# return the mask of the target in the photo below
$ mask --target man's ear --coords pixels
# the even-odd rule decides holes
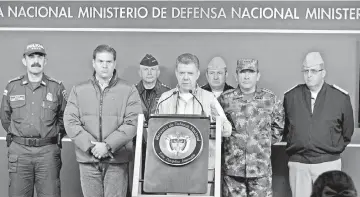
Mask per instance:
[[[92,65],[95,70],[95,60],[93,58],[92,63]]]
[[[198,70],[197,75],[196,81],[197,80],[198,80],[200,76],[200,70]]]
[[[158,69],[157,71],[157,75],[156,78],[159,78],[161,72],[159,67]]]
[[[24,56],[22,59],[23,66],[24,65],[26,68],[26,60]]]
[[[47,65],[47,60],[48,60],[45,55],[44,62],[44,66]]]
[[[262,73],[258,72],[257,81],[259,81],[261,76],[261,74]]]

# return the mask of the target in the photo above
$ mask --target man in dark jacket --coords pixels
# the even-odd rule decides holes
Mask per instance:
[[[146,54],[146,56],[140,61],[139,75],[141,78],[140,82],[136,86],[140,96],[144,116],[146,121],[148,121],[150,114],[154,114],[156,109],[157,103],[159,99],[161,94],[171,89],[162,83],[158,79],[160,74],[160,70],[158,61],[150,54]],[[142,147],[142,157],[143,161],[142,170],[143,174],[145,166],[144,164],[145,160],[146,146],[147,132],[148,131],[144,130],[144,144]],[[129,174],[130,180],[130,187],[132,184],[133,164],[131,161],[130,166]],[[135,137],[134,139],[134,145],[135,143]]]
[[[209,63],[207,68],[206,75],[206,76],[208,83],[202,86],[201,87],[201,88],[213,93],[216,97],[220,96],[222,92],[224,92],[230,89],[234,89],[234,88],[226,83],[226,79],[227,75],[228,75],[225,61],[220,57],[214,57]]]
[[[88,80],[77,85],[72,88],[64,114],[64,122],[67,133],[74,143],[77,160],[79,162],[80,176],[82,191],[85,197],[99,196],[106,197],[111,197],[115,196],[122,197],[126,196],[128,181],[128,167],[129,163],[132,159],[132,140],[136,133],[137,122],[138,114],[142,113],[140,98],[135,86],[119,78],[115,69],[116,63],[116,51],[111,47],[107,45],[100,45],[93,51],[93,66],[95,71],[92,77]]]
[[[158,62],[152,55],[148,54],[140,61],[139,73],[141,80],[136,86],[137,89],[141,98],[143,111],[146,120],[148,120],[150,114],[154,114],[156,108],[157,102],[161,95],[163,93],[171,89],[159,81],[158,78],[160,74],[160,70]]]
[[[286,151],[289,156],[289,179],[292,192],[292,197],[301,197],[310,196],[311,192],[312,184],[320,174],[326,171],[335,170],[341,170],[341,162],[340,155],[350,142],[354,129],[354,124],[353,111],[349,95],[346,91],[335,85],[329,85],[324,80],[326,73],[323,60],[319,52],[312,52],[307,54],[303,63],[303,71],[305,83],[298,85],[285,93],[284,97],[285,119],[285,133],[287,136],[287,146]]]

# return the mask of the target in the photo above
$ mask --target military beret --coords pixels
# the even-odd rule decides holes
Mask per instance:
[[[152,66],[156,66],[158,65],[158,61],[150,54],[146,54],[146,56],[141,60],[140,65],[152,67]]]

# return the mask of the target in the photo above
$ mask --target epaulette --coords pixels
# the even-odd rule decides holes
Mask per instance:
[[[296,85],[284,92],[284,94],[285,94],[292,90],[298,86],[298,84]]]
[[[162,83],[161,84],[161,85],[169,89],[172,89],[170,87]]]
[[[48,80],[53,81],[59,84],[63,83],[62,82],[50,77],[48,77]]]
[[[12,83],[11,82],[23,79],[24,75],[20,76],[19,76],[8,81],[8,83]]]
[[[348,95],[348,92],[338,86],[334,84],[332,86],[336,89],[342,92],[343,92],[343,93]]]

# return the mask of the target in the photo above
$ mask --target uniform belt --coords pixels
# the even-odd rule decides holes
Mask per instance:
[[[39,147],[47,145],[56,144],[57,144],[57,137],[45,138],[27,138],[15,136],[12,136],[12,140],[17,143],[20,144],[27,146],[34,147]]]

